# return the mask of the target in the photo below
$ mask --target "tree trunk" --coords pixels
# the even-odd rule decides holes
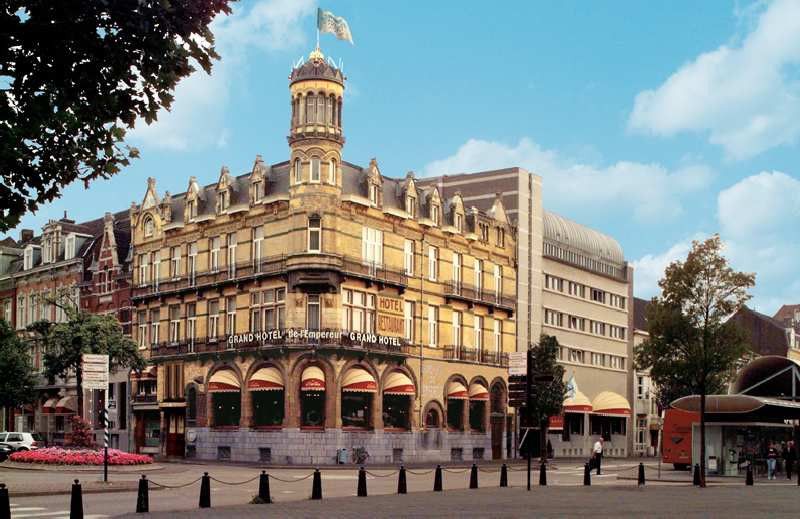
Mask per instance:
[[[547,464],[547,428],[549,424],[549,420],[544,420],[540,422],[540,446],[541,464]]]
[[[700,396],[700,474],[700,487],[706,487],[706,460],[705,419],[706,397],[705,388],[702,388]]]
[[[78,409],[76,410],[79,418],[84,419],[84,412],[83,401],[84,399],[82,381],[82,369],[79,364],[76,368],[76,378],[77,400],[77,405]]]

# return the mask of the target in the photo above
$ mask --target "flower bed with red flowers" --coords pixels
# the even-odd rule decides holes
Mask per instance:
[[[34,450],[17,452],[12,454],[9,459],[15,462],[56,465],[104,465],[104,454],[102,450],[79,449],[67,449],[59,447],[50,447]],[[109,465],[134,465],[149,464],[153,462],[151,456],[128,453],[115,449],[108,449]]]

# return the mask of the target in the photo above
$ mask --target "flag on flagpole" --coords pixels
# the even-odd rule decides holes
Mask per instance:
[[[318,7],[318,12],[317,23],[319,32],[324,33],[330,33],[336,36],[337,39],[348,41],[352,44],[354,44],[350,30],[347,21],[342,17],[335,16],[332,12],[323,10]]]

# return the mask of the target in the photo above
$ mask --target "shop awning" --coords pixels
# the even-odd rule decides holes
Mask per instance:
[[[591,401],[587,398],[585,394],[578,390],[575,390],[573,396],[564,400],[563,407],[564,412],[573,412],[584,413],[591,412],[593,408]]]
[[[56,406],[58,399],[56,398],[53,398],[49,399],[44,403],[42,407],[42,411],[44,414],[55,413]]]
[[[465,386],[459,382],[455,381],[451,381],[447,387],[447,399],[461,399],[465,400],[469,398],[469,394]]]
[[[325,375],[321,368],[317,366],[309,366],[304,369],[301,378],[301,384],[300,391],[325,391]]]
[[[157,366],[153,365],[145,368],[140,373],[132,372],[131,377],[132,380],[156,380],[157,376]]]
[[[706,395],[706,414],[748,415],[774,419],[795,419],[800,418],[800,402],[795,402],[779,399],[737,394],[739,395]],[[692,395],[678,399],[671,403],[672,408],[699,413],[700,409],[700,395]]]
[[[284,385],[282,380],[282,376],[277,368],[271,366],[269,367],[263,367],[257,370],[250,378],[247,384],[248,389],[251,391],[279,391],[284,389]]]
[[[208,393],[225,392],[236,392],[240,391],[240,383],[232,370],[224,369],[214,373],[208,383]]]
[[[345,375],[342,385],[342,390],[348,392],[356,392],[373,393],[377,392],[377,384],[373,376],[363,368],[351,368]]]
[[[414,396],[416,392],[413,382],[407,375],[401,372],[395,371],[390,373],[387,379],[383,393],[385,394],[400,395],[407,395]]]
[[[629,403],[626,398],[614,392],[609,391],[605,391],[598,394],[592,402],[593,413],[597,415],[626,417],[631,415],[631,408]]]
[[[489,399],[489,393],[486,387],[482,384],[476,382],[469,385],[469,400],[488,401]]]
[[[71,414],[75,413],[77,407],[74,396],[67,396],[62,398],[56,403],[55,410],[56,414]]]
[[[548,430],[563,430],[564,424],[564,418],[563,414],[558,416],[550,416],[548,420]]]

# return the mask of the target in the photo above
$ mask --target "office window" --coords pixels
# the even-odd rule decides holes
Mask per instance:
[[[342,326],[344,330],[372,333],[375,333],[375,295],[373,294],[347,289],[342,289],[342,295],[343,299]]]
[[[605,303],[605,293],[604,291],[592,288],[591,291],[591,300],[601,303]]]
[[[438,343],[438,307],[430,305],[428,307],[428,323],[429,347],[436,347]]]
[[[321,240],[322,236],[321,219],[318,215],[314,215],[308,218],[308,252],[321,252]]]
[[[404,338],[413,344],[414,338],[414,317],[415,303],[412,301],[404,301]]]
[[[219,255],[221,244],[221,239],[218,235],[217,237],[210,238],[209,243],[209,272],[217,272],[219,269]]]
[[[181,322],[180,311],[180,305],[171,305],[169,308],[169,320],[170,318],[169,327],[170,340],[173,344],[180,340],[180,326]]]
[[[404,242],[404,270],[407,276],[414,276],[414,267],[415,245],[415,241],[406,239]]]
[[[208,321],[207,332],[209,339],[215,339],[220,335],[219,324],[219,300],[215,299],[208,302]]]
[[[569,361],[575,363],[584,363],[584,351],[580,350],[569,348],[568,353],[569,357]]]
[[[483,317],[479,316],[474,316],[474,337],[473,341],[475,349],[479,351],[483,349]]]
[[[462,312],[454,311],[452,317],[452,322],[453,344],[455,350],[458,351],[462,347],[463,343],[463,333],[462,328],[463,316]]]
[[[236,296],[231,296],[226,298],[226,328],[225,330],[226,334],[231,335],[236,333]]]
[[[172,278],[180,277],[180,270],[181,252],[179,246],[174,246],[176,247],[171,247],[171,253],[170,274]]]
[[[611,362],[610,367],[612,368],[621,370],[625,368],[624,360],[622,357],[616,356],[610,356],[610,360]]]
[[[592,352],[591,355],[591,364],[595,366],[605,366],[605,355],[601,353]]]
[[[434,282],[438,280],[438,248],[429,245],[428,250],[428,279]]]
[[[362,227],[362,261],[367,264],[372,265],[381,266],[383,257],[383,235],[382,231],[366,227]]]
[[[160,335],[160,310],[156,308],[150,310],[150,319],[151,331],[150,342],[152,346],[156,345],[159,341]]]
[[[317,294],[309,294],[307,297],[307,328],[310,330],[319,330],[321,323],[321,309],[320,296]]]

